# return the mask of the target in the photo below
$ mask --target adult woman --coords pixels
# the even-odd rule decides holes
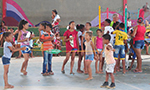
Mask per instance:
[[[133,39],[134,50],[136,54],[137,58],[137,66],[135,70],[133,71],[136,72],[142,72],[142,65],[141,52],[144,47],[144,37],[146,30],[145,26],[143,24],[143,20],[140,16],[140,19],[139,17],[137,21],[138,25],[134,28],[134,30],[131,36],[135,37]]]
[[[52,24],[53,28],[52,32],[55,34],[57,32],[59,32],[59,23],[61,20],[60,21],[60,16],[58,14],[56,10],[52,10],[52,20],[53,18]]]

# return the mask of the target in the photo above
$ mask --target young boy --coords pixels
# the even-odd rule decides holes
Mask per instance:
[[[5,87],[3,88],[7,89],[10,88],[14,88],[14,86],[10,85],[8,82],[8,73],[10,61],[12,54],[12,52],[15,52],[21,50],[25,50],[26,48],[27,47],[19,48],[15,49],[12,45],[12,43],[11,43],[13,39],[13,36],[11,32],[5,32],[3,35],[5,39],[4,46],[4,51],[3,49],[4,54],[2,58],[2,62],[4,66],[4,79]]]
[[[119,61],[118,58],[119,54],[120,56],[120,60],[122,60],[123,71],[124,75],[126,73],[125,64],[125,44],[127,48],[127,38],[128,40],[127,35],[124,31],[125,26],[124,23],[120,23],[119,26],[119,30],[114,30],[116,31],[112,32],[112,34],[116,34],[115,42],[115,46],[114,47],[115,51],[114,55],[116,62],[115,70],[114,73],[116,73],[117,67],[119,71],[120,67],[121,66],[118,66]]]
[[[116,61],[115,60],[113,55],[113,51],[115,51],[113,48],[112,44],[110,43],[111,37],[109,34],[104,34],[103,37],[103,43],[106,44],[104,51],[106,60],[106,80],[101,87],[101,88],[105,87],[111,89],[111,88],[115,88],[115,79],[113,74]],[[112,82],[110,86],[108,86],[109,82],[108,84],[109,74],[111,77]]]
[[[43,48],[44,54],[43,69],[43,76],[52,75],[54,74],[51,69],[51,62],[53,54],[48,53],[47,51],[51,49],[53,49],[53,45],[52,42],[54,39],[53,35],[52,37],[50,30],[51,32],[52,26],[51,24],[46,24],[46,31],[44,32],[47,32],[42,35],[40,40],[43,42]],[[48,63],[48,72],[46,72],[46,67]]]

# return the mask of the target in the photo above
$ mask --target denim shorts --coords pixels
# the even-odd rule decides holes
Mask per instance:
[[[134,48],[139,49],[144,49],[144,40],[137,40],[139,41],[135,41]]]
[[[118,59],[119,54],[120,56],[120,60],[125,60],[125,46],[123,45],[115,45],[114,48],[115,49],[114,56],[115,59]]]
[[[24,46],[21,46],[21,48],[24,47],[26,47],[26,50],[21,50],[22,54],[26,54],[24,53],[30,54],[31,52],[31,47],[27,45],[22,45]]]
[[[94,54],[89,54],[91,55],[86,55],[85,58],[85,60],[89,60],[93,61],[94,59]]]
[[[2,60],[3,65],[9,65],[10,63],[10,58],[4,57],[3,55]]]

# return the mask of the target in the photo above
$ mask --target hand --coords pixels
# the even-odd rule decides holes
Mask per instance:
[[[114,52],[115,52],[115,49],[111,50]]]
[[[100,53],[102,56],[103,52],[103,51],[101,51]]]
[[[97,60],[97,55],[94,55],[94,59]]]
[[[84,51],[82,49],[81,54],[82,57],[84,55]]]
[[[71,37],[70,39],[69,37],[69,40],[73,40],[74,38],[75,37]]]
[[[22,47],[21,50],[26,50],[26,47]]]

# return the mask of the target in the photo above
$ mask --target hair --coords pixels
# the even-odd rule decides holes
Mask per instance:
[[[92,36],[92,32],[86,32],[86,34],[88,34],[91,38]]]
[[[111,24],[111,20],[109,19],[105,19],[106,22],[110,24]]]
[[[18,29],[21,30],[23,29],[23,25],[27,24],[28,22],[24,20],[22,20],[19,22]]]
[[[124,23],[120,23],[119,26],[121,28],[125,28],[125,24]]]
[[[128,19],[131,19],[129,16]]]
[[[76,27],[79,31],[80,30],[84,28],[84,25],[82,24],[77,24]]]
[[[9,28],[13,30],[15,29],[13,28]]]
[[[103,38],[110,41],[111,37],[109,34],[105,34],[104,33]]]
[[[87,25],[88,23],[91,27],[91,23],[90,22],[86,22]]]
[[[114,14],[113,15],[113,19],[114,17],[118,17],[120,16],[116,13]]]
[[[102,33],[102,30],[101,29],[97,29],[96,32],[99,31]]]
[[[46,24],[46,26],[50,27],[52,30],[52,26],[50,22],[49,24]]]
[[[46,28],[47,23],[41,23],[42,27],[43,25],[45,30]]]
[[[11,32],[4,32],[3,35],[4,39],[5,38],[12,34]]]
[[[55,14],[59,14],[58,13],[55,8],[54,10],[52,10]]]
[[[141,18],[138,18],[137,22],[141,24],[143,22],[143,18],[139,17]]]
[[[5,23],[4,21],[1,21],[0,25],[0,29],[2,27],[2,23],[6,24]]]
[[[69,22],[69,26],[70,25],[76,21],[74,21],[73,20]],[[70,30],[70,27],[69,28]]]

